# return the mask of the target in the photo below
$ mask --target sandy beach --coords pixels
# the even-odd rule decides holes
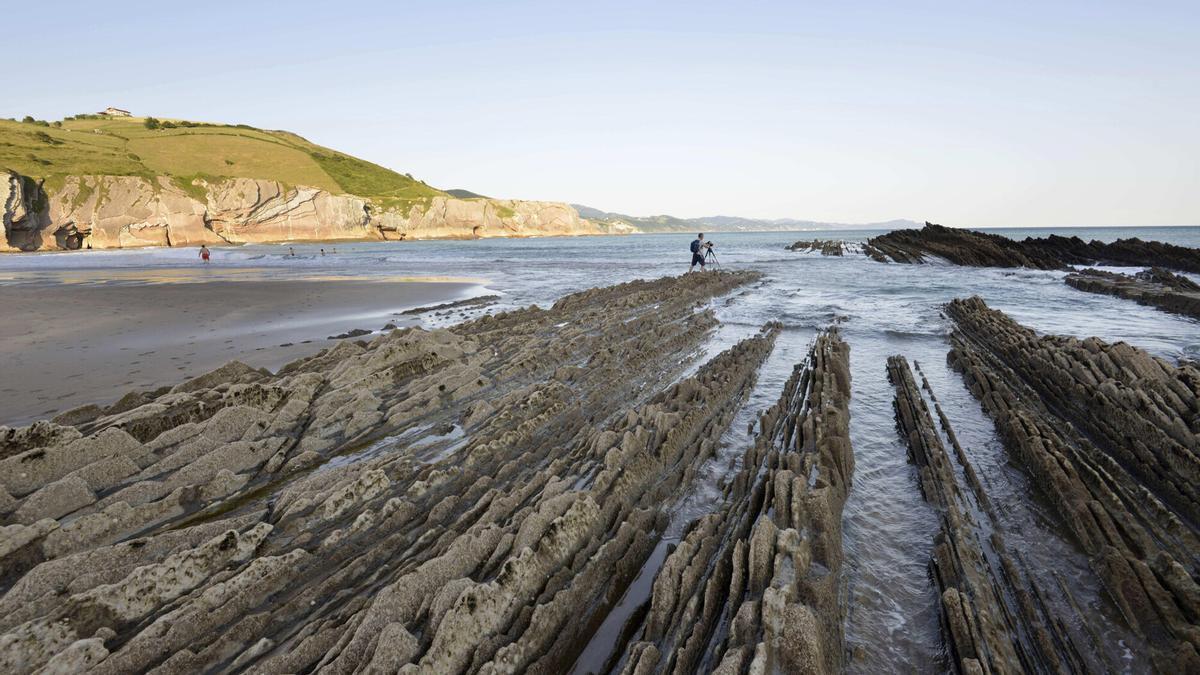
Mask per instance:
[[[411,325],[417,320],[411,315],[397,315],[404,310],[454,301],[477,293],[479,285],[458,282],[339,281],[261,280],[142,284],[71,284],[21,285],[5,295],[9,313],[21,319],[0,323],[0,360],[5,375],[0,392],[6,402],[0,415],[0,424],[19,425],[89,403],[110,403],[126,393],[171,385],[234,360],[272,369],[334,343],[328,337],[356,329],[378,331],[386,324]]]

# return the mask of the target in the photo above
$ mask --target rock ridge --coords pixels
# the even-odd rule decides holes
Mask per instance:
[[[1131,275],[1104,271],[1087,268],[1067,275],[1064,280],[1070,286],[1083,291],[1111,295],[1193,318],[1200,318],[1200,286],[1185,277],[1157,267]]]
[[[987,267],[1021,267],[1050,270],[1065,269],[1074,265],[1157,266],[1200,274],[1200,249],[1132,238],[1106,243],[1095,240],[1086,242],[1078,237],[1049,236],[1042,238],[1028,238],[1018,241],[1000,235],[927,223],[922,229],[895,230],[871,239],[864,245],[864,251],[876,261],[917,264],[926,262],[929,257],[941,258],[957,265]]]
[[[841,597],[842,511],[853,473],[854,457],[849,438],[849,348],[834,328],[818,336],[805,362],[796,365],[777,402],[760,416],[754,445],[746,449],[741,469],[725,487],[720,509],[698,520],[666,558],[655,578],[644,620],[636,626],[616,665],[623,674],[701,672],[732,673],[836,673],[843,668],[845,606]]]
[[[1173,366],[1124,343],[1109,344],[1100,340],[1038,335],[976,298],[951,301],[945,311],[955,323],[948,360],[995,423],[1006,448],[1055,508],[1130,625],[1148,644],[1157,669],[1200,671],[1200,587],[1196,583],[1200,546],[1197,489],[1200,466],[1200,370],[1185,364]]]
[[[48,670],[103,672],[556,672],[568,667],[600,614],[617,599],[661,539],[669,505],[710,456],[750,391],[780,329],[773,324],[714,357],[690,377],[683,374],[717,324],[707,301],[760,278],[753,272],[716,272],[621,284],[568,295],[549,307],[499,312],[444,330],[398,329],[367,340],[347,340],[269,373],[235,363],[166,390],[130,396],[109,407],[90,406],[20,429],[0,430],[0,669],[14,674]]]
[[[1045,601],[1060,589],[1046,588],[1029,572],[1020,550],[1009,546],[986,489],[923,373],[920,388],[904,356],[891,356],[887,364],[888,377],[895,388],[894,405],[898,430],[908,445],[909,460],[918,467],[919,486],[926,501],[938,511],[941,525],[935,537],[929,572],[938,590],[941,629],[948,653],[953,656],[956,673],[1083,672],[1113,670],[1113,664],[1105,662],[1100,645],[1089,644],[1083,649],[1067,626],[1085,625],[1087,637],[1096,634],[1092,615],[1070,610],[1077,606],[1065,585],[1059,585],[1066,601],[1050,604]],[[922,388],[935,409],[943,432],[937,430]],[[968,489],[963,489],[956,466],[960,468]]]

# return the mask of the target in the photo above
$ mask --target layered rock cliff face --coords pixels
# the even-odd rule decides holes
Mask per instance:
[[[71,176],[53,193],[29,177],[8,173],[0,186],[4,232],[0,251],[23,251],[293,241],[379,240],[576,235],[605,233],[564,203],[439,197],[401,209],[384,209],[365,199],[302,186],[289,187],[274,181],[240,178],[180,185],[165,176],[149,179],[133,176]]]
[[[45,213],[44,196],[39,185],[30,179],[8,172],[0,181],[0,220],[5,232],[5,241],[0,242],[0,250],[23,250],[29,247],[36,248],[42,231],[46,228],[47,218]]]

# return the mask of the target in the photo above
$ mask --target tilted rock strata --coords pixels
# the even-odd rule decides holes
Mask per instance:
[[[895,230],[871,239],[864,245],[864,252],[879,262],[923,263],[932,256],[960,265],[986,267],[1023,267],[1037,269],[1064,269],[1072,265],[1106,264],[1111,265],[1156,266],[1191,272],[1200,272],[1200,249],[1132,238],[1106,243],[1094,240],[1088,243],[1079,238],[1053,235],[1043,238],[1028,238],[1018,241],[999,235],[926,223],[923,229]]]
[[[10,173],[0,175],[0,202],[3,206],[4,239],[0,241],[0,251],[60,250],[262,242],[458,238],[602,234],[602,229],[583,219],[566,203],[436,197],[427,204],[415,204],[404,210],[384,210],[364,199],[303,186],[287,187],[275,181],[235,178],[211,182],[197,180],[187,192],[163,175],[152,179],[134,176],[71,176],[53,194],[31,179]]]
[[[1059,258],[1037,248],[1027,248],[1023,243],[998,235],[942,226],[927,222],[922,229],[897,230],[869,239],[864,248],[871,257],[881,262],[924,263],[928,256],[935,256],[959,265],[1007,267],[1026,267],[1038,269],[1059,269],[1065,265]]]
[[[839,240],[800,240],[788,246],[788,250],[802,252],[819,252],[825,256],[843,256],[846,251],[851,250],[850,246],[847,242]]]
[[[1200,292],[1200,285],[1183,275],[1173,273],[1167,270],[1156,267],[1152,267],[1134,274],[1133,277],[1141,281],[1156,283],[1175,290],[1191,292]]]
[[[1182,315],[1200,318],[1200,286],[1185,277],[1160,268],[1153,268],[1133,275],[1128,275],[1092,269],[1085,269],[1069,274],[1063,281],[1076,289],[1088,292],[1112,295]]]
[[[1175,367],[1121,342],[1112,346],[1099,340],[1038,335],[975,298],[950,302],[945,311],[956,323],[949,360],[993,419],[1005,445],[1059,512],[1131,626],[1150,643],[1156,665],[1189,673],[1200,669],[1200,587],[1194,581],[1200,570],[1196,498],[1200,436],[1200,371],[1187,365]]]
[[[756,443],[746,451],[741,469],[725,487],[720,510],[698,520],[665,560],[656,577],[645,618],[620,657],[624,674],[712,672],[727,673],[834,673],[842,671],[844,607],[840,599],[842,555],[841,514],[855,464],[848,431],[850,386],[848,347],[833,330],[818,336],[807,363],[796,366],[778,402],[760,417]]]
[[[1055,617],[1042,599],[1048,593],[1027,573],[1007,545],[983,486],[924,377],[923,386],[929,393],[954,454],[948,453],[906,359],[895,355],[887,360],[888,377],[896,389],[894,403],[897,425],[909,448],[909,459],[918,467],[919,485],[926,500],[937,509],[941,522],[929,568],[938,590],[942,631],[958,673],[1084,672],[1106,666],[1087,662],[1098,657],[1076,646],[1071,635],[1060,627],[1089,622],[1090,616]],[[955,462],[962,466],[970,491],[964,493],[956,476]],[[994,564],[982,550],[986,530],[993,554]]]
[[[674,496],[709,456],[750,388],[779,328],[773,326],[712,359],[695,376],[675,381],[717,322],[697,305],[756,279],[753,273],[716,273],[626,284],[569,295],[550,307],[495,314],[442,331],[397,330],[367,342],[349,340],[269,374],[235,363],[165,391],[128,397],[108,408],[92,406],[61,416],[70,426],[45,421],[16,431],[0,428],[0,591],[0,669],[19,674],[41,669],[104,672],[213,670],[279,672],[468,672],[557,671],[569,665],[597,616],[617,598],[655,546]],[[38,498],[49,491],[72,500]]]
[[[0,224],[4,228],[5,240],[0,242],[0,250],[22,250],[30,248],[37,248],[40,244],[42,233],[48,224],[43,194],[39,185],[31,179],[12,173],[0,173]]]

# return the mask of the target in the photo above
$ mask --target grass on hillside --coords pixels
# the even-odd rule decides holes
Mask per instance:
[[[159,128],[148,129],[143,118],[94,118],[63,120],[59,126],[0,120],[0,168],[44,180],[48,191],[59,189],[68,175],[168,176],[173,183],[196,198],[203,198],[203,187],[192,184],[196,177],[211,181],[234,177],[269,179],[291,186],[303,185],[366,198],[385,208],[400,208],[446,194],[407,175],[313,144],[293,133],[255,129],[244,125],[220,125],[185,123],[174,120],[160,120]]]

